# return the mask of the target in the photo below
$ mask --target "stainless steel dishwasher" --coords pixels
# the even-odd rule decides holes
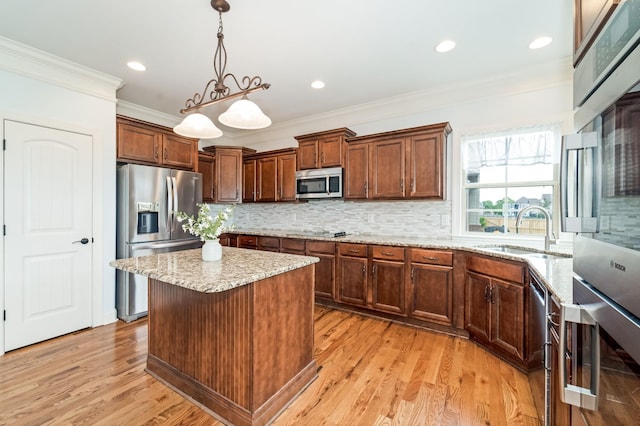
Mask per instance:
[[[547,314],[546,310],[548,293],[546,287],[531,273],[529,282],[528,299],[529,322],[528,325],[528,339],[529,351],[531,359],[530,368],[528,375],[530,385],[538,417],[544,425],[548,424],[549,414],[549,408],[548,399],[549,395],[548,384],[549,367],[548,363],[549,357],[548,349],[549,335],[547,324]]]

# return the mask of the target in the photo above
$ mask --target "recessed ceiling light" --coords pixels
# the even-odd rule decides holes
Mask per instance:
[[[138,71],[145,71],[146,69],[146,67],[141,63],[137,61],[131,61],[127,63],[127,66],[132,69]]]
[[[544,47],[548,45],[552,42],[552,38],[547,36],[537,38],[529,44],[529,48],[532,49],[538,49]]]
[[[316,89],[320,89],[325,87],[325,83],[322,81],[318,80],[311,82],[311,87]]]
[[[436,52],[443,53],[450,51],[454,48],[456,44],[454,41],[450,40],[445,40],[441,42],[435,47]]]

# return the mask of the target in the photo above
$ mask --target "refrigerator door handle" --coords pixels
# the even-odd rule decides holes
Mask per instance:
[[[171,177],[171,178],[173,185],[173,212],[171,213],[172,221],[172,226],[171,230],[174,231],[176,228],[177,221],[176,217],[176,213],[179,211],[178,198],[178,192],[177,187],[178,189],[177,181],[175,177]]]
[[[167,190],[167,229],[172,230],[173,228],[173,208],[174,210],[173,201],[173,193],[174,191],[172,183],[171,177],[167,176],[166,178]]]

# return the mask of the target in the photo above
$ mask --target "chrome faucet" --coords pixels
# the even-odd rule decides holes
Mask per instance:
[[[522,224],[523,214],[528,211],[536,209],[540,211],[545,216],[546,226],[545,238],[544,242],[546,251],[550,250],[550,244],[556,244],[557,240],[553,232],[552,228],[551,213],[546,209],[540,206],[534,206],[528,206],[519,211],[516,218],[516,230]]]

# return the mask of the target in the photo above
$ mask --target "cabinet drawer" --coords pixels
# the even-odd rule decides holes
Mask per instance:
[[[306,246],[307,244],[307,251],[310,253],[318,253],[331,254],[335,254],[335,243],[331,242],[321,241],[307,241]]]
[[[404,261],[405,257],[405,249],[401,247],[379,246],[373,246],[372,251],[372,256],[376,259],[389,260]]]
[[[339,243],[339,254],[343,256],[362,257],[366,257],[368,253],[366,245],[343,243]]]
[[[279,249],[280,243],[279,238],[275,237],[266,237],[262,236],[258,238],[258,247],[261,248],[272,248]]]
[[[296,239],[289,239],[283,238],[281,241],[281,250],[289,252],[297,252],[304,253],[305,249],[305,241]]]
[[[242,235],[238,237],[238,246],[242,248],[243,247],[250,247],[254,248],[257,247],[257,237],[255,236],[250,236]]]
[[[415,249],[411,249],[411,261],[415,263],[421,263],[438,265],[447,266],[453,266],[453,253],[449,251],[445,251],[422,249],[417,249],[413,248]]]
[[[511,262],[504,260],[499,260],[476,256],[467,256],[466,261],[466,266],[467,270],[470,270],[501,279],[522,284],[524,284],[525,278],[525,267],[524,265]]]

